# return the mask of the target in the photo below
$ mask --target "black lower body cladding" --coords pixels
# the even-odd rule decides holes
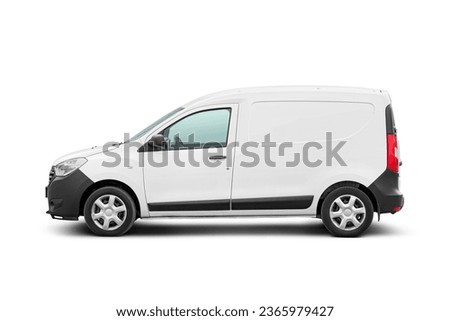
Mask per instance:
[[[81,199],[83,194],[93,183],[83,172],[78,169],[72,173],[65,177],[56,177],[50,181],[46,191],[46,195],[48,199],[49,210],[47,213],[51,215],[54,218],[72,220],[76,220],[81,213],[80,206]]]
[[[269,210],[292,209],[305,209],[310,207],[313,201],[313,196],[296,196],[292,197],[272,197],[237,199],[229,200],[231,199],[199,201],[174,202],[158,203],[149,203],[148,205],[149,211],[209,211],[220,210],[227,211],[231,209],[234,210]]]
[[[399,174],[389,170],[385,170],[368,188],[374,195],[377,201],[378,213],[395,213],[403,207],[404,202],[404,198],[402,194],[399,189]]]

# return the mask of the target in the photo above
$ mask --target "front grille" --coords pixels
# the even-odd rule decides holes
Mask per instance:
[[[55,176],[55,168],[56,167],[52,166],[49,174],[49,183],[52,181]]]

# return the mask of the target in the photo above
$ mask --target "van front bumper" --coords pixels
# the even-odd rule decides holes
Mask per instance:
[[[48,205],[49,209],[46,213],[51,215],[53,219],[73,220],[77,220],[80,215],[82,215],[82,210],[80,206],[83,194],[93,183],[83,172],[78,169],[72,173],[64,177],[54,177],[46,188],[46,196],[48,199]]]
[[[399,174],[386,169],[368,188],[374,195],[376,199],[378,207],[377,209],[378,213],[391,213],[393,214],[401,210],[404,204],[404,198],[403,194],[399,191]]]

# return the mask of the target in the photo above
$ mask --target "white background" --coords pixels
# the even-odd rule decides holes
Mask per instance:
[[[1,211],[0,316],[1,320],[115,320],[115,308],[223,306],[256,309],[261,305],[335,305],[333,320],[448,320],[449,263],[448,146],[450,49],[449,42],[450,19],[447,1],[223,1],[90,1],[1,1],[0,8]],[[82,222],[65,222],[50,220],[44,190],[52,161],[65,153],[122,138],[124,132],[134,133],[167,112],[199,96],[223,89],[260,85],[338,85],[388,89],[392,97],[402,151],[402,189],[406,199],[405,208],[396,215],[385,215],[359,239],[342,239],[329,236],[318,220],[306,219],[139,221],[129,234],[120,238],[93,237]]]

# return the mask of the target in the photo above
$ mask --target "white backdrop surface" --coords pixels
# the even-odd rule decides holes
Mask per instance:
[[[332,320],[448,320],[449,256],[448,160],[450,45],[448,41],[449,9],[447,1],[377,1],[1,1],[0,9],[1,208],[0,318],[6,320],[115,320],[115,308],[185,307],[208,306],[241,307],[256,311],[260,305],[335,305]],[[401,169],[405,208],[397,215],[385,215],[359,239],[332,238],[317,219],[285,219],[175,220],[139,221],[128,235],[118,238],[103,238],[92,236],[82,222],[59,222],[48,218],[44,190],[52,161],[65,153],[122,138],[124,132],[134,133],[169,111],[201,95],[224,89],[262,85],[338,85],[388,89],[392,97],[404,165]]]

